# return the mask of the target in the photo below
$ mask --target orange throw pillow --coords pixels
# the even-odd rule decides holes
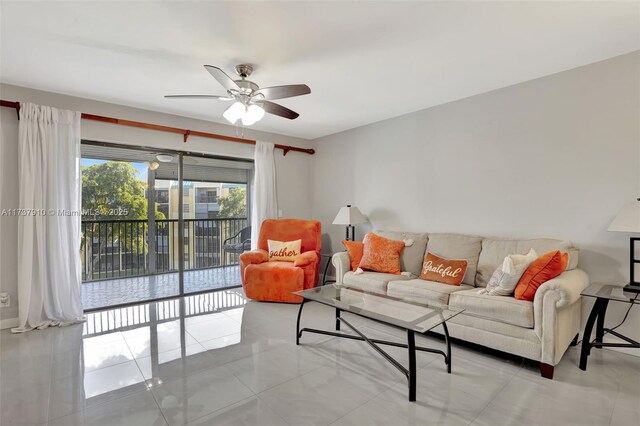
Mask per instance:
[[[529,266],[520,279],[515,289],[515,299],[522,300],[533,301],[536,292],[539,287],[546,282],[560,275],[566,268],[568,264],[568,254],[558,251],[554,251],[545,254],[537,259]]]
[[[363,242],[351,241],[347,240],[343,240],[342,242],[346,249],[349,255],[350,259],[351,267],[352,271],[356,271],[361,261],[363,254],[364,246]]]
[[[382,237],[373,233],[369,233],[365,235],[363,242],[364,246],[362,259],[358,267],[364,270],[368,270],[385,273],[396,274],[400,274],[400,255],[406,244],[402,241],[396,241]]]
[[[453,260],[443,258],[428,252],[425,256],[420,276],[421,279],[431,281],[438,282],[450,285],[460,286],[465,276],[468,263],[468,260]]]

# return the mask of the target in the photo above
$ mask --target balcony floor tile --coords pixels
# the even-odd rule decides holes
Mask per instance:
[[[83,306],[85,310],[138,302],[173,296],[179,295],[178,272],[154,275],[122,278],[98,281],[84,282],[82,288]],[[238,265],[229,266],[198,270],[184,271],[184,277],[185,293],[199,292],[209,290],[217,290],[240,286],[241,282]]]

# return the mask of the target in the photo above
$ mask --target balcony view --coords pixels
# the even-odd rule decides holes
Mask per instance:
[[[83,307],[87,310],[177,296],[181,294],[235,287],[241,284],[238,266],[240,252],[250,248],[250,231],[247,210],[248,168],[216,167],[216,160],[184,157],[183,174],[194,180],[184,179],[180,187],[177,156],[159,157],[169,161],[159,162],[157,154],[118,147],[106,147],[83,144],[83,156],[81,160],[82,182],[82,256]],[[206,181],[207,177],[215,178],[226,177],[234,182]]]

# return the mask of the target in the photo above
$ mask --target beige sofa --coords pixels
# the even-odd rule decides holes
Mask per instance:
[[[538,361],[542,376],[552,379],[554,366],[558,363],[571,343],[576,341],[581,326],[581,291],[588,286],[589,278],[585,272],[577,268],[578,260],[578,251],[570,242],[548,239],[513,240],[454,234],[426,234],[386,231],[375,231],[378,235],[397,240],[413,239],[413,245],[404,249],[401,258],[401,270],[412,273],[415,277],[371,272],[356,274],[351,271],[349,256],[346,252],[336,253],[331,260],[336,270],[337,283],[349,287],[385,293],[391,296],[412,299],[423,302],[445,304],[452,308],[464,309],[463,313],[451,319],[447,324],[452,337]],[[553,250],[560,250],[569,254],[569,263],[566,271],[556,278],[544,283],[537,291],[533,302],[517,300],[513,297],[480,295],[478,287],[485,287],[494,271],[508,254],[525,254],[532,248],[540,255]],[[468,267],[462,286],[453,286],[417,279],[426,251],[451,259],[468,259]]]

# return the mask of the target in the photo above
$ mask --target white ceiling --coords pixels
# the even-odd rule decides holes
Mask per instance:
[[[218,65],[231,74],[234,64],[248,62],[256,65],[252,80],[262,86],[305,83],[313,89],[310,95],[280,101],[301,114],[294,122],[272,115],[253,126],[257,129],[311,139],[565,70],[640,49],[640,2],[404,2],[258,2],[13,2],[1,1],[0,78],[2,82],[208,120],[222,122],[223,102],[163,99],[164,94],[187,93],[224,94],[223,90],[201,65]]]

